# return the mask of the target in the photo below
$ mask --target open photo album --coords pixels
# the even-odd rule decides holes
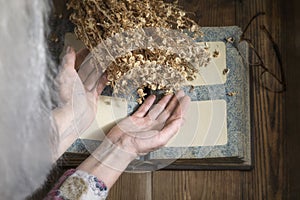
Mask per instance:
[[[192,101],[185,118],[185,122],[178,133],[171,139],[167,145],[160,149],[139,157],[128,166],[127,171],[150,171],[162,169],[174,170],[179,169],[191,170],[204,169],[228,169],[247,170],[252,168],[252,157],[251,116],[250,87],[248,59],[248,48],[247,44],[239,43],[239,38],[241,34],[240,28],[235,26],[229,27],[202,27],[202,31],[205,35],[197,41],[203,43],[207,48],[211,55],[211,60],[207,66],[200,69],[195,80],[190,82],[182,88]],[[133,113],[139,105],[138,102],[132,100],[132,98],[120,97],[112,94],[111,89],[106,88],[98,100],[98,109],[95,120],[92,124],[75,142],[65,153],[61,162],[65,166],[73,167],[78,165],[95,149],[99,146],[105,137],[106,133],[123,118]],[[68,33],[65,37],[65,45],[79,46],[73,33]]]

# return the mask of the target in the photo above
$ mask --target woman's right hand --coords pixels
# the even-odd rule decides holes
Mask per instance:
[[[84,161],[77,169],[85,171],[96,176],[106,184],[109,189],[111,187],[126,168],[131,161],[135,159],[139,155],[143,155],[155,150],[167,144],[167,143],[179,130],[184,120],[184,115],[186,112],[191,99],[185,95],[183,91],[179,91],[176,95],[168,95],[162,98],[157,104],[153,105],[156,97],[152,95],[148,97],[145,101],[133,115],[124,119],[111,129],[104,140],[98,148],[93,152],[91,156]]]
[[[108,133],[107,137],[111,142],[112,144],[116,145],[125,152],[138,156],[139,155],[144,155],[161,147],[167,144],[167,143],[179,130],[184,121],[184,116],[190,102],[190,98],[185,95],[183,91],[179,91],[176,95],[165,95],[157,104],[153,105],[156,97],[153,95],[149,96],[134,114],[126,118],[120,122]]]

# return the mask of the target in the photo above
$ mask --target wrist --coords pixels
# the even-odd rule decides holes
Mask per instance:
[[[90,157],[85,160],[77,169],[84,171],[95,176],[99,179],[103,181],[109,189],[113,185],[118,178],[127,167],[130,162],[136,158],[136,155],[125,151],[117,145],[112,143],[107,137],[96,150],[92,153]]]
[[[118,171],[124,171],[130,162],[136,158],[137,154],[127,150],[128,149],[124,148],[120,142],[113,143],[109,138],[105,138],[102,142],[101,144],[92,154],[93,157],[104,165]]]

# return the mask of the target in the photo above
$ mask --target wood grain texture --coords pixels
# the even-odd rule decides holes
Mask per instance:
[[[240,199],[241,195],[240,172],[238,171],[169,171],[165,172],[155,172],[153,178],[153,199],[157,200],[166,199],[182,200],[207,199]]]
[[[277,94],[269,92],[262,88],[256,79],[261,73],[260,69],[252,68],[252,76],[254,77],[253,86],[253,127],[254,137],[255,167],[252,173],[244,174],[245,181],[250,184],[245,188],[244,195],[250,199],[285,199],[287,196],[287,184],[286,159],[285,150],[286,146],[285,127],[285,106],[284,102],[285,98],[285,94]],[[282,53],[285,54],[286,50],[282,48],[284,42],[282,24],[283,1],[266,1],[249,2],[245,1],[237,6],[237,16],[244,14],[250,17],[259,11],[266,11],[266,16],[259,18],[255,24],[251,27],[249,37],[252,38],[269,69],[276,73],[279,67],[269,41],[259,29],[260,25],[264,24],[272,34]],[[247,22],[237,17],[237,24],[243,25]]]
[[[299,88],[300,84],[300,70],[299,66],[300,50],[300,13],[298,10],[300,7],[300,1],[294,0],[284,5],[286,8],[286,13],[285,18],[286,24],[283,28],[283,30],[286,30],[284,35],[287,39],[287,43],[285,43],[285,47],[287,50],[284,61],[288,67],[287,70],[287,76],[288,88],[286,101],[287,119],[287,128],[286,133],[287,139],[288,173],[289,181],[288,192],[290,200],[299,199],[300,193],[300,172],[299,168],[300,164],[300,158],[299,154],[300,150],[300,144],[299,146],[300,137],[299,133],[300,127],[299,118],[300,120],[300,92]]]
[[[126,200],[124,199],[133,200],[151,200],[152,198],[152,174],[150,173],[123,173],[122,175],[115,184],[112,188],[109,193],[108,200]]]
[[[285,117],[285,94],[276,94],[269,92],[262,88],[257,79],[261,72],[260,69],[253,68],[251,74],[253,79],[252,88],[252,98],[254,145],[254,169],[251,171],[160,171],[152,173],[152,176],[146,175],[124,174],[115,186],[111,189],[110,199],[137,199],[174,200],[189,199],[193,200],[226,199],[265,199],[287,199],[288,191],[287,165],[286,158]],[[202,26],[223,26],[236,25],[243,27],[247,24],[251,17],[260,11],[266,11],[266,16],[258,18],[252,25],[249,30],[247,36],[252,39],[267,65],[274,72],[278,73],[278,68],[274,54],[270,50],[270,45],[267,39],[259,30],[259,26],[263,24],[269,29],[279,46],[283,58],[286,58],[286,41],[288,36],[283,33],[286,26],[283,18],[285,11],[284,1],[278,0],[210,0],[206,1],[192,0],[180,0],[179,2],[185,10],[195,13],[192,17]],[[284,66],[286,69],[286,64],[284,61]]]

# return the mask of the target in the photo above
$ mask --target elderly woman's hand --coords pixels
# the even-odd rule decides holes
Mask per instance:
[[[179,130],[184,120],[184,115],[190,102],[190,98],[185,95],[183,91],[179,91],[176,95],[168,95],[163,97],[157,104],[153,105],[155,99],[154,95],[149,96],[146,100],[133,115],[126,118],[120,122],[108,133],[107,138],[115,145],[116,145],[125,152],[127,152],[137,156],[146,154],[151,151],[153,151],[167,144],[167,143]]]
[[[106,85],[107,80],[105,74],[98,74],[95,76],[90,77],[88,73],[94,70],[95,66],[89,65],[87,62],[81,70],[79,67],[89,52],[85,48],[76,54],[73,48],[68,47],[65,55],[63,58],[60,72],[57,79],[57,83],[59,87],[59,93],[61,102],[59,107],[53,110],[53,117],[54,117],[59,135],[59,145],[55,159],[61,155],[89,126],[91,124],[95,117],[97,109],[97,99]],[[79,69],[77,74],[76,68]]]
[[[126,168],[129,163],[139,155],[143,155],[149,152],[157,149],[167,144],[167,143],[179,130],[184,120],[184,115],[190,103],[190,98],[185,95],[183,91],[179,91],[176,95],[168,95],[161,99],[157,104],[153,105],[156,96],[149,96],[146,100],[133,115],[126,118],[112,128],[100,146],[93,152],[91,156],[82,163],[78,168],[79,170],[83,170],[96,176],[106,184],[110,188]]]

